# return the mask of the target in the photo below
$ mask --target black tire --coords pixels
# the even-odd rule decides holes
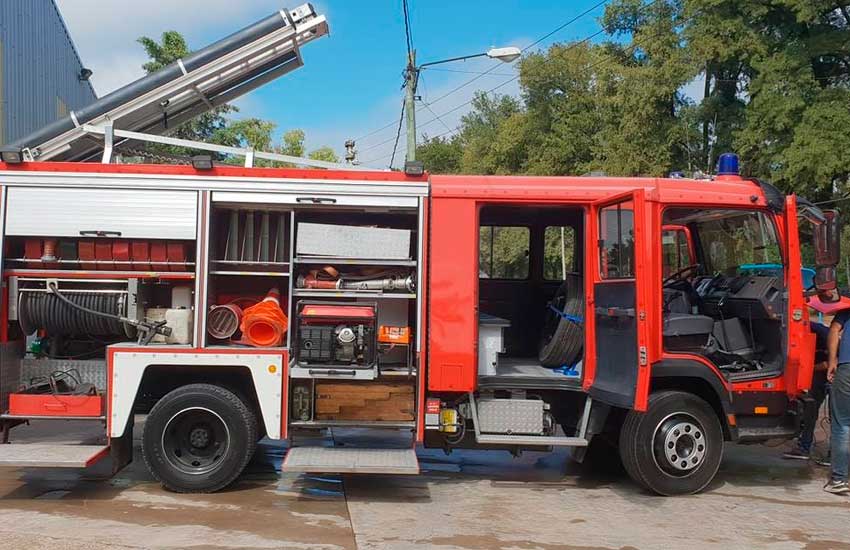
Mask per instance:
[[[658,494],[668,496],[698,493],[712,481],[719,467],[723,451],[723,434],[720,422],[713,408],[701,398],[685,392],[673,391],[663,391],[651,395],[647,413],[629,411],[623,424],[620,437],[620,453],[624,467],[634,481],[643,487]]]
[[[157,402],[148,415],[142,435],[142,454],[149,471],[168,490],[183,493],[215,492],[231,484],[242,472],[254,453],[258,438],[258,426],[255,414],[236,394],[222,387],[208,384],[192,384],[175,389]]]
[[[618,451],[618,446],[615,442],[610,441],[603,435],[595,435],[591,440],[586,452],[582,465],[590,472],[606,475],[622,475],[624,470],[622,459]]]
[[[541,345],[538,356],[540,363],[544,366],[554,368],[566,365],[571,366],[580,358],[583,349],[584,335],[583,325],[572,320],[562,318],[562,313],[574,318],[584,318],[584,290],[582,277],[577,274],[568,274],[547,308]]]

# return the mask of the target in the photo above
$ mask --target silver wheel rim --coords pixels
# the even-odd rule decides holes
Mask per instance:
[[[171,466],[179,472],[191,475],[204,475],[218,468],[229,449],[231,438],[227,425],[219,414],[205,407],[190,407],[181,410],[170,417],[162,431],[161,444],[165,458]]]
[[[677,477],[683,477],[691,474],[702,465],[709,450],[704,429],[700,423],[690,414],[680,412],[669,415],[658,423],[653,434],[653,456],[658,467],[668,474]]]

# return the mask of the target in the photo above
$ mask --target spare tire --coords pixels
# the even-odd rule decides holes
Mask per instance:
[[[543,336],[538,356],[540,363],[544,366],[553,368],[574,365],[581,356],[583,350],[584,336],[583,318],[584,314],[584,288],[582,276],[576,274],[568,274],[551,301],[547,305],[546,318],[544,323]]]

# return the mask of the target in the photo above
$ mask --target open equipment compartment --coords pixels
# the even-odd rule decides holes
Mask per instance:
[[[317,205],[297,207],[294,215],[293,280],[292,298],[293,313],[290,407],[291,425],[305,427],[350,425],[354,426],[371,425],[412,428],[415,423],[415,399],[419,370],[416,361],[416,342],[420,334],[419,311],[420,212],[418,208],[330,207]]]
[[[257,345],[241,331],[244,312],[269,297],[277,302],[286,318],[290,318],[289,301],[291,253],[291,209],[282,205],[224,201],[217,201],[214,194],[211,215],[205,338],[208,346]],[[289,347],[289,323],[279,321],[282,337],[276,339],[274,334],[262,347]]]
[[[7,427],[21,420],[35,418],[104,418],[107,384],[106,349],[110,344],[135,340],[149,345],[194,345],[198,193],[193,191],[11,186],[6,191],[6,217],[3,229],[2,279],[5,287],[0,318],[10,321],[0,337],[2,368],[0,375],[0,418]]]

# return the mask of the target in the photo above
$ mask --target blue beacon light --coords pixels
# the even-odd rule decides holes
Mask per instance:
[[[739,157],[733,153],[724,153],[719,156],[717,167],[717,175],[725,176],[734,175],[739,175]]]

